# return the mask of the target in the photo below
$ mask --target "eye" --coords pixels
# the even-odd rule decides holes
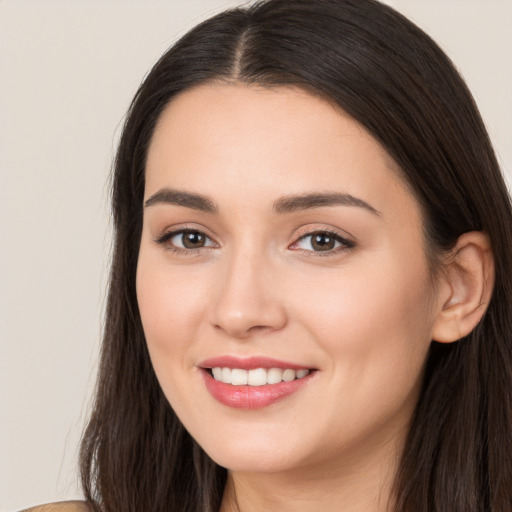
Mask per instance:
[[[340,236],[339,234],[327,231],[316,231],[300,237],[290,248],[313,252],[336,252],[339,250],[348,249],[354,247],[354,243]]]
[[[156,240],[158,243],[168,245],[171,249],[184,250],[190,250],[199,249],[207,247],[215,247],[216,245],[211,238],[204,233],[198,230],[186,229],[168,232],[166,233]]]

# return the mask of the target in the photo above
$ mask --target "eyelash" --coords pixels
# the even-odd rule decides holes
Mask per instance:
[[[179,255],[188,255],[197,254],[197,252],[203,249],[208,249],[214,245],[208,245],[196,248],[178,247],[170,242],[175,237],[189,233],[190,234],[198,234],[204,237],[207,241],[212,241],[211,237],[210,237],[200,230],[196,229],[186,228],[181,229],[175,230],[164,233],[155,240],[159,244],[165,246],[167,250]]]
[[[333,239],[335,243],[340,244],[336,247],[322,251],[318,251],[302,249],[293,249],[300,251],[308,257],[326,257],[336,255],[343,252],[348,251],[354,248],[356,244],[352,241],[345,238],[335,231],[327,229],[317,229],[301,235],[290,247],[290,248],[309,238],[311,238],[317,235],[322,235]]]
[[[300,235],[298,239],[289,246],[290,250],[300,251],[308,257],[323,257],[330,256],[353,249],[357,245],[353,242],[343,237],[338,233],[334,231],[326,229],[317,229]],[[155,241],[159,244],[165,246],[167,250],[179,255],[191,255],[196,254],[204,249],[215,248],[216,245],[211,238],[202,231],[197,229],[184,228],[163,233]],[[316,235],[323,235],[333,239],[335,243],[339,244],[338,247],[321,251],[310,250],[297,248],[292,248],[301,242]],[[204,237],[208,241],[213,242],[213,244],[194,248],[178,247],[170,242],[173,238],[187,234],[197,234]]]

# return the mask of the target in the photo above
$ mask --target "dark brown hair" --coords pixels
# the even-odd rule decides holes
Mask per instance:
[[[181,91],[212,80],[276,87],[280,85],[298,86],[334,101],[372,134],[394,159],[423,209],[427,248],[433,256],[452,247],[461,233],[482,229],[490,236],[496,265],[496,285],[486,315],[470,336],[446,346],[433,342],[427,363],[423,388],[412,422],[395,483],[394,496],[397,512],[511,512],[512,500],[512,206],[482,120],[466,86],[446,56],[428,36],[394,10],[373,0],[270,0],[219,14],[191,30],[158,61],[138,91],[128,113],[115,163],[112,193],[115,240],[104,335],[95,405],[82,441],[81,460],[82,481],[87,499],[103,512],[149,511],[154,512],[214,512],[219,508],[227,471],[215,464],[187,433],[162,394],[149,359],[136,301],[135,278],[141,231],[146,153],[156,124],[165,106]]]

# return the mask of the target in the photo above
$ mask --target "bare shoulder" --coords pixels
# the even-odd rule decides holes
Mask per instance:
[[[66,501],[64,502],[60,502],[43,505],[41,505],[20,511],[21,512],[92,512],[92,508],[84,501]]]

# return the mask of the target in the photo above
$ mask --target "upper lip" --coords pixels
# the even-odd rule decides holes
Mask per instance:
[[[291,362],[284,361],[262,356],[242,357],[244,358],[226,355],[207,359],[199,363],[198,366],[202,368],[209,369],[216,367],[222,367],[242,369],[248,370],[260,368],[264,368],[268,369],[272,368],[289,369],[293,369],[298,370],[303,369],[312,370],[311,366],[307,366]]]

